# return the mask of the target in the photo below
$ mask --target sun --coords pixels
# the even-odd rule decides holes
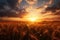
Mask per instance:
[[[40,22],[38,21],[42,18],[41,15],[42,17],[41,10],[34,8],[31,6],[25,9],[27,13],[22,17],[27,21],[32,22]]]
[[[30,19],[29,17],[29,21],[33,22],[37,21],[37,18],[33,17],[31,17]]]

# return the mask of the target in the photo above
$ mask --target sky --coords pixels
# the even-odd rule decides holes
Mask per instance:
[[[27,6],[27,7],[31,5],[33,5],[34,7],[38,8],[45,4],[45,3],[48,3],[49,1],[54,1],[50,5],[48,5],[48,7],[46,8],[46,11],[50,11],[53,12],[54,15],[60,15],[60,0],[35,0],[35,1],[31,0],[30,1],[29,0],[0,0],[0,17],[19,17],[19,14],[21,14],[20,12],[19,14],[16,14],[17,11],[21,11],[21,10],[24,10],[24,6]],[[57,10],[59,10],[58,12]],[[36,2],[35,2],[36,1]],[[21,16],[21,15],[20,15]]]

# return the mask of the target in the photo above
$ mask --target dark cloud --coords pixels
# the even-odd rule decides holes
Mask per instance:
[[[0,0],[0,16],[14,16],[14,17],[19,15],[16,14],[16,10],[14,10],[18,8],[16,8],[17,6],[22,0]],[[60,0],[53,0],[53,2],[53,3],[49,5],[46,9],[47,11],[51,11],[55,13],[56,14],[60,15],[60,11],[56,11],[59,10],[60,10]],[[38,1],[40,4],[36,4],[39,5],[40,5],[41,3],[44,4],[42,3],[43,1],[48,2],[48,0],[38,0]],[[23,4],[24,4],[24,3],[23,2]],[[12,11],[13,10],[15,11]],[[51,0],[51,1],[52,1],[52,0]]]
[[[56,10],[60,10],[60,0],[54,0],[52,4],[45,9],[51,11],[53,12],[56,12]]]
[[[15,13],[17,12],[12,11],[0,11],[0,17],[17,17],[19,16]]]
[[[13,9],[16,8],[20,1],[21,2],[23,0],[0,0],[0,9],[2,7],[3,9],[4,6],[8,6]]]
[[[0,0],[0,17],[6,16],[15,17],[17,16],[16,11],[18,3],[22,1],[23,0]],[[14,11],[13,12],[13,10],[14,10]]]
[[[7,5],[7,0],[0,0],[0,9],[4,9],[4,6]]]
[[[11,8],[15,8],[18,2],[18,0],[7,0],[8,4]]]

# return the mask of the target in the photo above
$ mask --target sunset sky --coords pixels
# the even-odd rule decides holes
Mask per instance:
[[[45,11],[45,12],[49,12],[50,13],[51,11],[50,17],[52,14],[52,16],[56,15],[55,16],[57,15],[58,19],[60,16],[60,0],[0,0],[0,17],[21,17],[21,15],[25,14],[26,11],[24,10],[30,6],[32,6],[34,8],[39,9],[45,7],[46,4],[48,6],[44,9]],[[44,13],[44,12],[42,13],[43,15]],[[37,14],[38,14],[38,13],[37,12]]]

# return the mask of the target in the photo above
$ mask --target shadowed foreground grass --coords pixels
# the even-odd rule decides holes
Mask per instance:
[[[29,24],[22,22],[0,22],[0,40],[60,40],[60,21],[56,21],[52,22],[44,22],[31,24],[29,22]]]

